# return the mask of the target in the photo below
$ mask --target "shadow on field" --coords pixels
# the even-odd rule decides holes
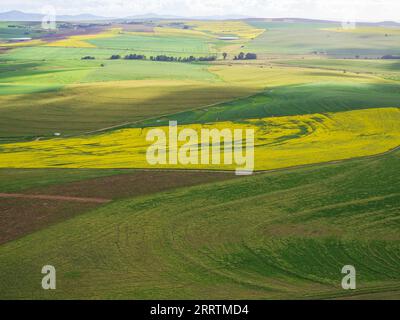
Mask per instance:
[[[242,98],[195,110],[186,110],[163,118],[146,121],[135,126],[139,127],[167,125],[169,120],[176,120],[179,124],[208,123],[222,121],[233,121],[282,116],[292,116],[319,113],[338,112],[376,108],[400,107],[400,85],[396,84],[352,83],[341,84],[325,82],[310,83],[280,86]]]
[[[239,97],[249,95],[255,91],[250,88],[231,87],[224,84],[212,84],[202,87],[194,83],[186,85],[182,83],[174,82],[140,81],[142,83],[127,81],[129,82],[119,82],[79,85],[66,88],[53,92],[19,95],[0,96],[0,103],[2,107],[2,115],[0,119],[0,137],[6,137],[52,135],[56,132],[64,134],[78,134],[130,122],[134,122],[174,113],[232,100]]]

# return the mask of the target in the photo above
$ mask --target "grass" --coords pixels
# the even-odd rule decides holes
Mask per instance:
[[[35,61],[29,62],[13,61],[3,63],[0,67],[1,74],[0,77],[0,95],[28,94],[38,92],[45,92],[52,91],[63,88],[65,85],[81,81],[84,77],[96,68],[101,66],[93,64],[89,65],[79,61],[73,62],[66,61],[53,63],[44,61]]]
[[[41,40],[29,40],[27,41],[16,42],[6,43],[2,43],[1,42],[0,47],[7,48],[13,48],[26,47],[30,47],[44,44],[45,43]]]
[[[42,61],[22,62],[20,60],[6,62],[0,66],[0,95],[21,94],[26,94],[38,92],[54,91],[56,89],[61,89],[70,84],[85,83],[91,83],[109,81],[142,80],[151,79],[180,80],[217,81],[217,77],[208,71],[206,65],[175,63],[173,69],[169,63],[146,61],[137,61],[115,60],[100,61],[63,60]]]
[[[204,38],[209,40],[211,39],[215,39],[213,36],[204,32],[192,29],[187,29],[175,28],[166,26],[165,27],[161,21],[160,20],[159,27],[155,27],[153,30],[155,35],[172,36],[176,37],[176,36],[193,38],[194,37],[199,37]],[[128,32],[128,34],[139,34],[143,35],[143,33],[134,33]]]
[[[94,72],[90,72],[81,82],[117,81],[132,80],[160,79],[169,80],[185,80],[208,81],[214,82],[218,80],[216,76],[208,71],[208,66],[199,64],[175,63],[172,66],[170,63],[150,61],[108,61],[103,67],[97,68]]]
[[[118,54],[122,55],[127,54],[126,50],[98,49],[100,48],[84,48],[62,47],[55,47],[33,46],[35,47],[21,48],[14,49],[10,52],[0,56],[1,61],[20,61],[24,62],[31,61],[41,62],[50,60],[52,61],[56,60],[64,62],[71,60],[79,60],[83,57],[88,56],[94,56],[98,60],[107,60],[114,54]],[[87,62],[94,62],[92,61],[84,61]]]
[[[197,37],[165,36],[151,35],[126,35],[121,35],[114,38],[95,39],[88,42],[98,48],[102,48],[118,50],[131,50],[132,52],[144,54],[148,56],[153,55],[158,55],[162,54],[176,56],[181,56],[185,57],[191,55],[197,56],[202,55],[206,56],[211,55],[207,42],[201,38]]]
[[[104,61],[104,67],[100,66],[98,61],[62,60],[35,62],[9,62],[4,65],[3,82],[3,93],[22,93],[26,90],[57,91],[12,96],[6,95],[0,96],[2,114],[0,134],[3,138],[10,137],[48,136],[56,132],[67,134],[75,134],[103,128],[128,122],[141,121],[150,118],[159,119],[146,121],[144,125],[158,125],[167,119],[175,119],[182,123],[199,123],[287,115],[297,115],[307,113],[346,111],[353,109],[383,107],[397,107],[399,99],[398,87],[394,82],[386,81],[374,75],[338,72],[334,70],[327,70],[292,67],[261,67],[257,65],[224,65],[212,66],[191,64],[142,61]],[[252,96],[212,107],[211,104],[224,102],[242,96]],[[187,111],[200,107],[204,108],[192,111]],[[157,118],[168,114],[173,116]],[[258,90],[263,93],[254,95]],[[29,123],[25,118],[29,114]],[[28,114],[20,111],[29,110]]]
[[[373,27],[357,26],[354,28],[349,28],[345,29],[340,27],[334,28],[330,28],[324,29],[328,31],[338,32],[342,32],[351,33],[361,34],[376,35],[374,34],[382,35],[382,34],[387,36],[396,35],[400,34],[400,28],[378,27]]]
[[[116,200],[136,197],[174,189],[236,178],[230,173],[211,173],[182,171],[176,172],[163,172],[128,170],[76,170],[40,170],[0,170],[5,177],[0,178],[0,191],[16,192],[25,194],[18,198],[10,197],[2,198],[0,202],[0,245],[12,241],[70,218],[101,205],[101,203],[86,202],[66,201],[65,197],[69,197],[104,199]],[[62,195],[64,200],[56,199]],[[11,180],[11,176],[16,177],[15,181]],[[37,195],[45,195],[44,199]],[[48,197],[53,195],[52,200]]]
[[[91,49],[95,48],[104,49],[109,49],[121,51],[133,51],[138,54],[153,55],[159,55],[163,54],[168,55],[185,57],[190,55],[199,56],[206,56],[211,55],[210,51],[211,39],[204,33],[193,30],[182,30],[178,29],[157,27],[151,32],[128,32],[124,31],[120,28],[112,28],[97,34],[80,35],[70,36],[65,39],[46,44],[47,47],[54,47],[77,48]]]
[[[99,49],[33,47],[31,48],[17,49],[0,56],[0,95],[29,93],[51,91],[69,84],[87,82],[97,82],[119,80],[158,79],[172,80],[179,79],[201,80],[210,81],[218,78],[207,71],[207,66],[203,64],[166,63],[146,61],[109,61],[110,56],[116,52],[111,50]],[[81,57],[92,54],[96,57],[96,61],[82,61]]]
[[[266,30],[262,29],[258,29],[253,27],[245,22],[232,20],[233,21],[191,21],[187,22],[188,25],[193,26],[193,29],[196,30],[217,36],[236,36],[240,38],[247,39],[251,39],[255,38],[261,34]]]
[[[26,38],[28,37],[33,38],[37,38],[43,35],[43,31],[40,27],[40,23],[28,22],[5,22],[1,21],[0,24],[0,48],[5,43],[1,43],[1,41],[7,41],[14,38]]]
[[[46,44],[46,46],[55,47],[62,47],[85,48],[92,48],[97,46],[90,43],[91,40],[115,37],[122,30],[119,28],[112,28],[96,34],[80,35],[69,36],[65,39],[60,40]]]
[[[267,62],[255,63],[239,64],[223,64],[210,66],[209,70],[218,76],[224,81],[233,85],[238,85],[255,88],[261,90],[268,88],[272,89],[276,87],[312,83],[340,82],[344,84],[359,83],[391,83],[376,76],[370,75],[362,75],[354,73],[345,73],[333,70],[323,70],[295,67],[291,67],[277,66]]]
[[[73,36],[43,45],[35,25],[17,23],[25,27],[15,30],[0,21],[0,38],[27,36],[35,40],[20,47],[2,48],[0,56],[0,166],[0,175],[0,191],[112,198],[113,202],[100,208],[45,200],[9,199],[2,201],[0,211],[1,236],[0,255],[0,299],[163,299],[400,298],[399,151],[376,155],[398,146],[400,141],[399,66],[396,61],[363,59],[387,54],[400,55],[400,35],[395,29],[363,28],[337,33],[337,24],[326,23],[247,21],[184,21],[176,26],[189,25],[189,29],[172,28],[172,22],[162,22],[156,27],[145,25],[112,29],[94,34]],[[149,167],[145,159],[146,143],[144,138],[149,126],[163,127],[170,120],[178,120],[180,128],[252,128],[256,130],[256,169],[269,169],[308,164],[313,166],[280,170],[216,183],[218,173],[139,171],[125,168]],[[159,63],[147,61],[109,61],[110,55],[136,53],[182,56],[215,54],[229,53],[228,59],[210,64]],[[57,291],[45,291],[40,288],[41,268],[49,263],[57,268]],[[355,265],[357,272],[357,291],[341,290],[341,268],[347,264]],[[239,51],[258,53],[257,61],[231,61]],[[86,135],[80,134],[122,124],[126,125]],[[227,41],[217,40],[221,36],[238,36],[239,40]],[[216,165],[206,169],[235,169]],[[72,32],[68,30],[56,32],[59,37]],[[82,61],[83,56],[93,56],[96,60]],[[329,165],[320,162],[347,160]],[[61,138],[54,139],[54,132],[61,132]],[[180,169],[200,168],[193,164]],[[190,187],[207,181],[212,183]]]
[[[187,125],[179,129],[193,128],[200,137],[200,129],[253,129],[255,136],[254,162],[256,170],[266,170],[373,155],[387,151],[400,145],[400,131],[398,125],[400,118],[399,108],[388,108],[384,109],[371,109],[337,113],[318,114],[298,116],[256,119],[245,122],[220,122],[209,125]],[[147,132],[153,128],[139,129],[124,129],[96,135],[62,139],[5,144],[0,145],[0,167],[7,168],[165,168],[198,169],[220,169],[231,170],[242,167],[235,164],[199,164],[197,156],[196,163],[175,165],[169,164],[151,166],[146,159],[146,152],[152,143],[146,141]],[[194,147],[199,153],[204,152],[200,146],[207,141],[199,141]],[[179,142],[180,146],[189,142],[186,140]],[[167,136],[169,128],[162,128]]]
[[[348,73],[332,70],[323,70],[294,67],[282,67],[263,65],[226,64],[213,66],[176,63],[161,63],[146,61],[106,61],[117,50],[92,48],[32,47],[15,49],[1,56],[0,97],[2,115],[0,136],[21,138],[42,135],[50,136],[55,132],[74,134],[178,112],[249,95],[262,90],[276,88],[276,92],[267,91],[247,101],[243,100],[212,108],[207,111],[201,110],[177,116],[181,122],[198,121],[202,122],[297,114],[347,110],[355,107],[359,108],[380,106],[387,107],[397,106],[398,96],[395,86],[391,86],[375,75]],[[81,56],[92,55],[97,58],[93,61],[81,61]],[[306,83],[315,83],[309,86],[298,86]],[[25,118],[29,109],[29,123]],[[358,85],[372,82],[374,85]],[[345,82],[358,84],[349,86]],[[298,90],[307,92],[306,96]],[[182,97],[182,93],[189,94]]]
[[[28,189],[41,188],[73,182],[85,180],[94,178],[111,176],[131,172],[130,170],[107,170],[85,169],[58,169],[54,170],[50,169],[26,169],[22,170],[4,169],[0,169],[0,192],[5,193],[11,193],[20,192]]]
[[[64,135],[81,133],[104,128],[129,122],[139,121],[157,116],[230,100],[239,96],[243,96],[249,93],[251,89],[232,86],[222,83],[209,81],[171,80],[158,79],[150,80],[112,81],[72,85],[56,92],[50,92],[28,95],[8,95],[0,97],[1,104],[0,108],[2,115],[0,119],[0,138],[20,138],[36,136],[51,136],[57,132]]]
[[[336,112],[365,109],[378,107],[399,107],[399,86],[392,84],[362,84],[338,82],[322,82],[318,83],[303,84],[278,87],[247,97],[209,107],[196,110],[186,111],[160,118],[156,120],[149,120],[137,125],[153,126],[166,124],[170,120],[175,120],[182,124],[199,123],[206,123],[222,121],[233,121],[257,118],[284,116],[291,116],[324,112]]]
[[[353,161],[347,163],[259,175],[233,181],[216,183],[117,202],[4,245],[0,246],[0,298],[5,299],[180,299],[228,299],[333,298],[360,297],[365,294],[371,297],[399,297],[400,283],[400,249],[398,209],[399,199],[398,188],[399,152],[379,158]],[[47,291],[40,289],[41,267],[47,264],[53,264],[57,270],[57,290]],[[357,291],[341,290],[341,268],[347,264],[355,265],[357,272]]]
[[[324,28],[322,23],[314,24],[307,24],[307,28],[302,24],[277,22],[276,24],[272,22],[265,23],[259,22],[251,22],[251,24],[258,28],[265,28],[269,29],[244,47],[246,51],[254,51],[261,54],[296,55],[302,55],[311,54],[314,52],[322,53],[336,57],[354,57],[357,55],[371,57],[380,57],[387,54],[400,54],[400,34],[392,32],[391,36],[386,37],[384,33],[375,32],[371,33],[357,32],[333,32],[330,30],[337,30],[336,26],[331,29],[333,24],[327,23]]]
[[[356,60],[348,59],[302,59],[298,60],[283,60],[275,63],[290,66],[325,69],[359,73],[366,74],[373,74],[389,80],[400,80],[400,62],[387,60],[362,60],[354,59]]]

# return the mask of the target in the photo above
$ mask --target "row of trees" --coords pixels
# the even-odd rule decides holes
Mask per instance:
[[[143,55],[133,54],[129,54],[124,57],[125,60],[145,60],[146,58],[147,57]],[[112,55],[110,58],[110,60],[116,60],[121,59],[123,58],[119,55]]]
[[[145,60],[146,58],[146,56],[138,54],[129,54],[124,57],[125,60]]]
[[[209,56],[199,57],[197,58],[193,56],[185,57],[177,57],[162,55],[158,55],[156,56],[152,56],[151,55],[150,60],[155,61],[161,61],[180,62],[186,62],[205,61],[215,61],[217,57],[213,56]]]
[[[150,56],[150,60],[153,61],[177,62],[193,62],[200,61],[198,62],[207,61],[214,61],[218,58],[215,56],[210,56],[196,57],[192,56],[186,57],[178,57],[163,55],[159,55],[155,56]],[[117,60],[121,59],[130,60],[147,60],[146,56],[141,54],[130,54],[123,57],[120,55],[112,55],[109,60]],[[240,52],[238,56],[234,56],[234,60],[252,60],[257,59],[257,55],[254,53],[246,53]],[[94,60],[95,58],[90,56],[82,57],[82,60]],[[223,55],[223,59],[226,60],[228,54],[224,52]]]
[[[185,62],[206,61],[215,61],[216,57],[215,56],[211,56],[199,57],[197,58],[193,56],[185,57],[176,57],[164,55],[158,55],[156,56],[150,56],[150,60],[153,61],[177,62]],[[146,60],[146,56],[138,54],[129,54],[124,57],[125,60]],[[109,60],[116,60],[121,59],[123,58],[119,55],[112,55]]]
[[[246,54],[242,52],[240,52],[239,55],[235,56],[234,55],[234,60],[253,60],[257,59],[257,55],[254,53],[246,53]]]
[[[387,60],[394,59],[400,59],[400,56],[388,55],[384,55],[386,56],[382,56],[381,59],[389,59]]]

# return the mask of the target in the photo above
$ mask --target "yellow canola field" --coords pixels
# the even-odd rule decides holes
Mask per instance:
[[[63,47],[86,48],[95,48],[96,46],[86,41],[89,40],[105,38],[108,38],[116,36],[122,32],[122,28],[113,28],[97,34],[85,35],[81,35],[71,36],[65,39],[59,40],[54,42],[48,43],[44,46],[55,47]]]
[[[201,129],[255,129],[255,170],[266,170],[345,159],[382,153],[400,145],[400,108],[382,108],[333,113],[256,119],[239,122],[223,122],[208,124],[178,125],[178,131],[187,128],[193,129],[199,133]],[[0,167],[6,168],[152,168],[191,169],[214,169],[233,170],[239,167],[235,164],[183,165],[161,165],[151,166],[146,159],[146,153],[153,142],[146,141],[146,135],[151,128],[129,128],[96,135],[70,138],[7,144],[0,145]],[[169,127],[159,127],[164,131],[168,134]],[[179,142],[180,147],[186,142]],[[199,149],[201,144],[195,144]]]

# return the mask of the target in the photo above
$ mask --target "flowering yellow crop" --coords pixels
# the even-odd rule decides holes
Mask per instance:
[[[232,129],[255,129],[255,170],[265,170],[365,156],[384,152],[400,145],[400,108],[382,108],[333,113],[255,119],[238,122],[223,122],[208,124],[178,125],[179,129],[190,128],[198,132],[203,128]],[[151,166],[146,160],[146,153],[152,142],[146,141],[146,135],[151,128],[129,128],[100,134],[69,138],[6,144],[0,145],[0,167],[17,168],[169,168],[192,169],[214,169],[233,170],[235,165],[184,165],[180,164]]]

